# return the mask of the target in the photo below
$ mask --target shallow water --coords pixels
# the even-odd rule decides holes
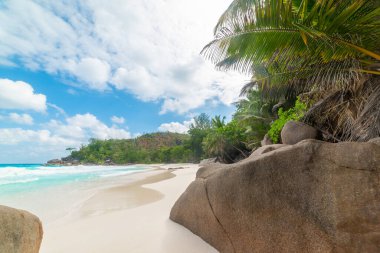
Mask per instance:
[[[77,166],[44,166],[40,164],[14,164],[10,165],[4,164],[0,164],[0,196],[7,196],[34,191],[40,191],[46,188],[62,185],[74,182],[90,181],[102,178],[114,177],[147,170],[149,168],[142,166],[85,166],[81,165]]]
[[[120,184],[120,179],[124,185],[132,182],[136,179],[135,173],[150,171],[154,169],[146,165],[120,166],[85,166],[81,165],[77,166],[44,166],[40,164],[17,164],[15,165],[0,165],[0,205],[4,205],[26,210],[38,215],[44,221],[53,221],[69,213],[73,210],[79,207],[89,198],[102,188]]]

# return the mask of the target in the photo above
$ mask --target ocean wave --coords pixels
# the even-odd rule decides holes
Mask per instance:
[[[114,175],[116,176],[133,172],[147,169],[148,168],[133,166],[88,166],[81,165],[77,166],[69,166],[51,167],[39,166],[31,168],[27,168],[13,167],[12,166],[0,168],[0,181],[3,180],[15,181],[20,180],[29,180],[29,177],[56,177],[68,175],[73,176],[78,175],[78,176],[86,174],[93,175],[97,175],[100,177],[106,177]]]
[[[22,184],[27,183],[34,182],[39,180],[39,178],[31,178],[29,179],[22,179],[18,180],[8,181],[7,180],[3,181],[0,180],[0,185],[4,185],[17,184]]]
[[[130,171],[118,172],[109,173],[98,175],[103,178],[118,176],[126,175],[134,173],[140,171],[138,170],[128,170]]]

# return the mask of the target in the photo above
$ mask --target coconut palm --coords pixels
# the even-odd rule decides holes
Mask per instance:
[[[219,116],[215,116],[212,121],[213,123],[208,135],[204,138],[203,143],[204,149],[208,156],[215,156],[220,161],[226,163],[230,163],[240,159],[246,157],[249,151],[246,145],[246,135],[244,134],[245,130],[239,125],[237,121],[233,120],[226,124],[224,117],[222,118]]]
[[[341,113],[338,118],[330,119],[331,126],[325,130],[336,139],[352,140],[359,139],[357,133],[366,128],[373,134],[366,134],[367,138],[380,135],[380,127],[376,125],[380,110],[372,110],[380,105],[380,102],[368,104],[368,93],[362,90],[369,90],[365,86],[373,82],[373,75],[380,75],[380,49],[379,45],[380,37],[380,4],[378,0],[235,0],[221,17],[215,28],[215,39],[204,48],[202,54],[215,63],[217,67],[223,70],[233,69],[253,75],[252,81],[246,88],[258,86],[266,97],[277,100],[281,97],[288,99],[303,93],[307,93],[317,101],[331,98],[324,105],[331,105],[343,99],[345,103],[339,105]],[[361,126],[364,119],[358,120],[364,112],[378,130]],[[322,128],[324,123],[317,122],[318,115],[308,115],[309,120]],[[367,106],[352,107],[352,100],[358,100],[355,104],[367,104]],[[315,108],[311,112],[329,112],[325,109]],[[371,84],[371,89],[378,84]],[[352,120],[347,120],[352,113]],[[334,99],[329,96],[335,93]],[[367,121],[365,125],[371,124]]]
[[[224,115],[223,117],[219,115],[215,115],[217,116],[213,116],[215,117],[211,119],[211,124],[213,128],[220,128],[224,127],[226,123],[225,122],[226,117]]]
[[[262,95],[258,90],[252,90],[246,94],[246,96],[235,103],[236,111],[233,116],[245,130],[245,134],[247,135],[247,143],[249,147],[256,147],[260,145],[260,143],[264,136],[268,132],[271,122],[276,119],[274,113],[272,110],[274,104],[265,101],[261,99]]]

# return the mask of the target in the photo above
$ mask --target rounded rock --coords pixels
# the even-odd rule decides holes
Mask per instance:
[[[313,127],[301,122],[290,121],[286,123],[281,132],[281,139],[283,144],[292,145],[293,145],[303,140],[310,139],[318,139],[319,133],[319,131]]]

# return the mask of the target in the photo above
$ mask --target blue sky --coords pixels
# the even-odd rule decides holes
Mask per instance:
[[[248,78],[237,73],[227,73],[216,71],[213,66],[199,55],[202,47],[212,39],[212,30],[222,12],[229,6],[230,0],[138,0],[92,0],[86,1],[10,0],[0,1],[0,163],[25,163],[44,162],[49,159],[67,155],[65,147],[78,147],[90,138],[108,139],[113,138],[130,138],[144,133],[158,131],[186,132],[193,117],[201,112],[230,116],[234,109],[232,103],[237,100],[240,88]]]

